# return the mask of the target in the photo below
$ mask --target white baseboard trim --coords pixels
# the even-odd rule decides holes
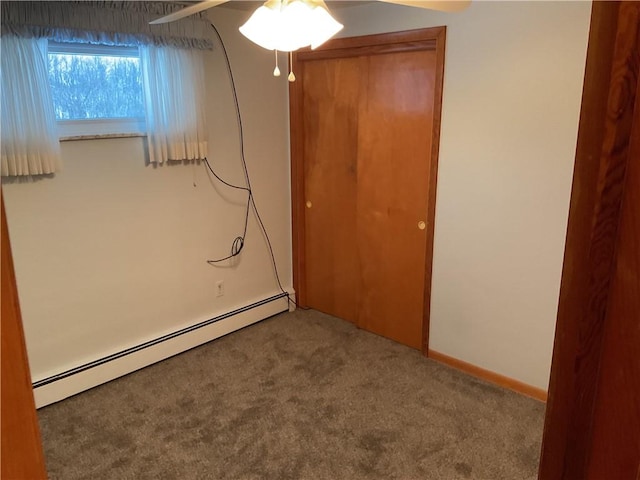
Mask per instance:
[[[130,373],[188,350],[290,309],[290,302],[285,294],[279,294],[257,302],[141,344],[34,382],[33,385],[36,408],[43,407]]]

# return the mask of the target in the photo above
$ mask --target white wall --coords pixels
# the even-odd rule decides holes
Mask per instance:
[[[437,192],[430,335],[429,348],[546,390],[548,384],[583,79],[591,4],[587,2],[473,2],[469,9],[459,14],[445,14],[377,3],[334,12],[345,26],[342,37],[447,25],[443,108]]]
[[[252,215],[244,252],[233,268],[209,266],[205,260],[228,255],[233,239],[242,232],[245,196],[209,182],[204,165],[145,166],[143,138],[124,138],[61,143],[64,169],[53,177],[27,183],[3,183],[29,358],[35,381],[279,293],[269,255]],[[234,71],[245,129],[246,158],[257,203],[272,241],[284,287],[291,287],[290,209],[287,86],[286,78],[272,78],[272,56],[242,37],[236,30],[246,13],[216,9],[211,15],[226,41]],[[207,114],[210,127],[210,161],[226,180],[243,184],[235,111],[221,49],[207,54]],[[217,280],[225,281],[225,295],[216,299],[214,287]]]

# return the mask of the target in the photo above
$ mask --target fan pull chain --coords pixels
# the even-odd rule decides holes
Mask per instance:
[[[293,66],[292,53],[290,50],[289,55],[290,72],[288,76],[288,81],[291,82],[295,82],[296,78],[293,72]]]
[[[280,70],[278,66],[278,50],[274,50],[275,56],[275,70],[274,68],[273,74],[275,77],[279,77],[281,74]]]

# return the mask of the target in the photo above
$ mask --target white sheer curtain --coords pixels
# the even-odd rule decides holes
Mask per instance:
[[[60,155],[56,121],[48,78],[46,57],[47,39],[21,38],[8,35],[1,38],[1,139],[1,176],[12,176],[35,175],[55,173],[60,167]]]
[[[180,49],[175,47],[146,45],[141,47],[141,59],[145,96],[147,139],[149,158],[150,163],[162,163],[168,160],[191,160],[204,159],[207,155],[207,146],[204,105],[206,96],[204,78],[204,51],[191,49]]]

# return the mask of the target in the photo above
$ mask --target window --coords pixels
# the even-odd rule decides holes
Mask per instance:
[[[48,42],[48,71],[56,117],[60,137],[87,135],[144,133],[144,107],[140,59],[138,47],[107,46],[75,43],[60,43]]]

